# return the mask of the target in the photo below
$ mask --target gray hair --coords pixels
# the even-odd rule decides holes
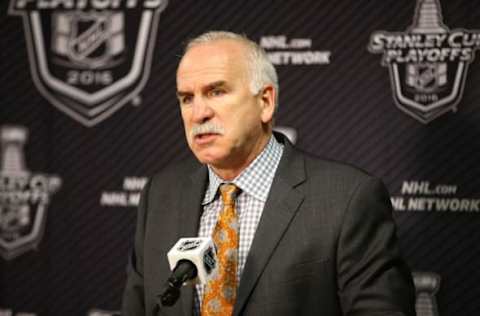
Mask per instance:
[[[247,67],[250,78],[250,89],[253,94],[257,94],[265,85],[269,84],[273,85],[275,92],[275,108],[278,108],[278,99],[279,91],[278,76],[275,68],[269,59],[264,49],[244,35],[225,31],[210,31],[199,35],[199,36],[188,41],[185,49],[185,53],[192,48],[198,45],[221,40],[234,40],[243,43],[247,49]]]

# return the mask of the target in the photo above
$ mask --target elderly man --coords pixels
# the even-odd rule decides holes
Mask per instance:
[[[388,193],[380,181],[355,168],[334,162],[318,159],[295,149],[283,135],[271,132],[278,95],[278,87],[276,71],[261,48],[243,36],[226,32],[208,32],[189,42],[177,71],[177,94],[189,146],[196,158],[170,166],[152,177],[144,189],[139,210],[134,250],[129,264],[127,281],[123,302],[123,315],[367,315],[414,315],[414,291],[409,270],[401,258],[397,244]],[[161,307],[159,296],[170,272],[165,255],[179,237],[211,236],[217,245],[219,260],[219,274],[205,285],[190,286],[183,289],[180,301],[173,307]]]

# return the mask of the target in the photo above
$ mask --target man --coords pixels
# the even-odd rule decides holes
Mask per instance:
[[[399,253],[388,194],[381,182],[354,168],[337,163],[318,159],[297,150],[281,135],[272,133],[273,121],[278,95],[277,75],[263,50],[243,36],[225,32],[209,32],[190,42],[177,70],[177,93],[189,147],[199,162],[187,161],[168,167],[153,177],[144,189],[139,210],[135,245],[128,271],[128,277],[123,304],[123,315],[242,315],[414,315],[414,292],[410,274]],[[237,275],[225,282],[211,281],[205,286],[184,287],[180,301],[173,307],[162,307],[159,298],[166,280],[170,274],[166,254],[179,237],[212,236],[222,252],[224,240],[233,241],[234,248],[226,248],[229,256],[219,264],[225,276]],[[228,209],[231,222],[218,229]],[[230,187],[235,194],[225,199],[224,187]]]

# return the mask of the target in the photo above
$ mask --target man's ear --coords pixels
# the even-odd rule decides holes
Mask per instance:
[[[261,104],[262,109],[261,116],[262,122],[266,124],[272,121],[274,116],[276,99],[276,93],[275,88],[271,85],[265,85],[259,93],[259,96]]]

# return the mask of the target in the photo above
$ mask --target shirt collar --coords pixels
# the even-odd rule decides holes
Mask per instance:
[[[209,204],[215,199],[218,188],[222,183],[233,183],[237,186],[244,192],[265,203],[279,162],[282,155],[284,146],[277,141],[273,135],[263,150],[248,167],[244,170],[232,181],[225,181],[215,174],[212,168],[208,166],[209,183],[202,204],[203,205]]]

